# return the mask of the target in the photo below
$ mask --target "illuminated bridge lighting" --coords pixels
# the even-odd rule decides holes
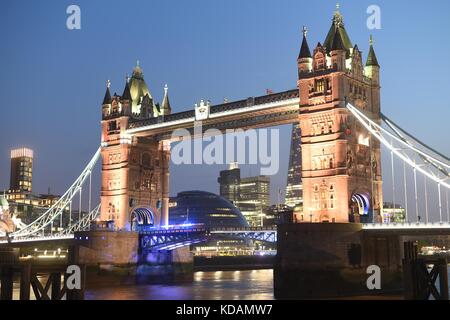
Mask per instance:
[[[389,230],[400,229],[398,230],[405,229],[450,229],[450,223],[396,223],[392,223],[390,224],[364,224],[363,227],[364,230]]]

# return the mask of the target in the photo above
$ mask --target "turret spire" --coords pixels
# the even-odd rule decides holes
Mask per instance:
[[[347,49],[344,44],[341,34],[337,28],[331,45],[330,51],[339,50],[347,50]]]
[[[340,6],[338,2],[332,20],[332,24],[330,28],[326,38],[323,45],[326,49],[328,53],[330,52],[332,47],[336,32],[339,32],[342,42],[346,50],[350,50],[353,46],[345,28],[342,14],[340,12]]]
[[[373,47],[373,38],[371,34],[370,36],[369,41],[370,49],[369,47],[369,52],[366,63],[366,66],[373,66],[380,67]]]
[[[302,30],[303,36],[303,38],[300,51],[298,58],[299,59],[306,58],[310,58],[312,57],[311,54],[306,38],[308,30],[307,29],[304,25]]]
[[[122,99],[131,101],[132,100],[131,95],[129,84],[130,78],[127,73],[125,79],[126,81],[124,90],[122,95]]]
[[[164,89],[164,95],[163,100],[161,104],[161,108],[160,109],[163,115],[170,114],[171,112],[171,108],[168,93],[168,88],[167,84],[165,84]]]
[[[103,102],[102,104],[104,105],[107,104],[111,104],[112,101],[110,91],[110,84],[111,84],[110,80],[107,80],[106,86],[107,86]]]

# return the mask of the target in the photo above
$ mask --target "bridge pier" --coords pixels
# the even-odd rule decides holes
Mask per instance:
[[[399,247],[399,239],[394,236],[377,236],[373,237],[365,235],[361,224],[312,224],[291,224],[278,226],[278,233],[277,254],[274,266],[274,294],[276,299],[301,299],[330,298],[363,295],[378,294],[394,290],[400,291],[402,287],[401,268],[401,251]],[[365,283],[370,275],[366,271],[369,265],[378,265],[381,269],[381,290],[370,291]]]
[[[121,284],[125,283],[134,284],[138,282],[152,283],[180,281],[191,281],[193,278],[193,257],[189,250],[189,246],[186,246],[169,250],[160,250],[142,245],[139,240],[139,235],[137,232],[95,231],[76,233],[77,252],[72,255],[78,255],[78,259],[79,263],[86,264],[88,268],[88,285],[93,284]]]
[[[192,281],[193,279],[193,255],[190,251],[189,246],[185,246],[171,250],[142,250],[137,268],[137,282],[142,283],[160,283]]]

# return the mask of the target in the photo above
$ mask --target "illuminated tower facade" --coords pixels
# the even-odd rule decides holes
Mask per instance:
[[[131,136],[125,132],[130,122],[139,120],[157,118],[169,113],[171,109],[169,101],[167,86],[164,91],[164,96],[162,105],[155,103],[144,79],[143,71],[138,63],[134,69],[131,78],[127,77],[124,90],[121,96],[110,93],[110,83],[108,82],[102,106],[102,133],[101,137],[102,175],[101,198],[101,221],[113,221],[116,229],[130,229],[133,224],[135,210],[139,208],[146,208],[152,215],[150,220],[155,226],[168,225],[170,144],[151,138],[141,137],[137,135]]]
[[[298,60],[300,104],[301,147],[302,151],[303,212],[299,220],[305,222],[350,222],[379,221],[383,203],[380,152],[379,142],[371,138],[367,131],[362,127],[346,108],[346,103],[350,103],[365,113],[375,121],[380,122],[380,82],[379,73],[380,69],[371,40],[366,65],[362,61],[362,54],[357,45],[353,46],[345,28],[342,14],[337,10],[333,17],[331,27],[323,44],[319,43],[311,54],[306,37],[306,28],[303,33],[303,40]]]

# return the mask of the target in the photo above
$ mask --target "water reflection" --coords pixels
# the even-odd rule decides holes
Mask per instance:
[[[203,272],[199,271],[194,273],[194,281],[190,283],[175,285],[155,285],[125,286],[97,288],[86,291],[86,299],[95,299],[102,300],[106,299],[119,300],[187,300],[191,299],[198,300],[206,299],[219,300],[240,300],[244,299],[253,300],[269,300],[273,299],[273,270],[247,270],[245,271],[213,271]]]

